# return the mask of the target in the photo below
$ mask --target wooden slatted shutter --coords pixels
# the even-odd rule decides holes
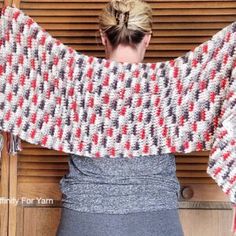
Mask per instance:
[[[67,163],[67,155],[54,151],[45,149],[22,141],[23,151],[19,153],[17,158],[13,159],[12,176],[16,175],[15,186],[10,187],[10,195],[22,199],[25,197],[31,199],[36,199],[37,197],[53,199],[53,204],[44,205],[38,204],[36,200],[32,203],[21,201],[16,208],[12,207],[10,210],[12,216],[10,219],[10,235],[15,235],[15,231],[20,235],[54,235],[58,222],[53,221],[49,221],[50,216],[55,215],[54,219],[59,218],[59,212],[61,194],[59,188],[58,183],[61,178],[68,170]],[[181,55],[192,49],[201,43],[207,40],[215,33],[227,25],[236,20],[236,1],[220,0],[222,1],[204,0],[151,0],[147,1],[152,5],[154,18],[153,31],[153,35],[150,46],[146,55],[145,62],[165,61]],[[28,0],[22,1],[14,1],[17,6],[30,16],[51,34],[66,44],[85,54],[92,55],[99,57],[104,57],[104,53],[98,33],[98,16],[101,9],[107,1],[103,0],[42,0],[38,1]],[[227,201],[226,197],[213,181],[206,173],[209,152],[195,152],[190,154],[176,154],[177,170],[177,175],[184,189],[187,193],[185,197],[188,198],[189,195],[188,190],[193,191],[193,197],[186,202],[207,201]],[[230,222],[226,223],[226,226],[221,226],[215,229],[206,230],[206,224],[208,224],[210,219],[206,219],[199,223],[199,227],[193,233],[190,226],[186,231],[186,235],[210,235],[228,235]],[[225,219],[229,217],[229,213],[224,213]],[[226,209],[230,208],[226,205]]]
[[[146,55],[145,61],[159,61],[168,60],[181,55],[192,49],[201,43],[207,40],[215,33],[227,25],[236,20],[236,1],[210,1],[203,0],[195,1],[165,0],[153,1],[147,1],[152,5],[154,18],[153,31],[153,37],[149,48]],[[59,39],[64,43],[74,48],[80,52],[100,57],[104,57],[104,50],[101,44],[98,32],[98,16],[102,8],[107,1],[103,0],[97,0],[87,1],[83,0],[61,1],[44,0],[38,1],[26,0],[20,2],[20,8],[29,15],[51,34]],[[214,184],[214,181],[206,174],[206,170],[208,159],[208,152],[201,152],[199,153],[193,153],[189,155],[184,155],[177,154],[177,174],[182,184]],[[221,194],[220,199],[225,198]]]

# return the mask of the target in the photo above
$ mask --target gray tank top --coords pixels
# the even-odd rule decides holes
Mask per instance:
[[[132,158],[119,157],[115,158],[111,158],[107,156],[99,159],[93,159],[89,157],[73,155],[69,155],[69,172],[63,176],[60,182],[60,186],[62,194],[62,206],[68,208],[82,212],[98,213],[119,214],[153,211],[161,209],[169,209],[178,208],[178,202],[180,187],[179,181],[176,176],[176,171],[175,156],[172,154],[164,154],[162,155],[143,156]]]

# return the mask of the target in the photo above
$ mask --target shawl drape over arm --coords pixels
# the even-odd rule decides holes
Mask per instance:
[[[182,56],[170,61],[154,63],[120,63],[99,58],[86,56],[63,44],[44,30],[30,17],[17,8],[7,7],[2,10],[0,25],[0,129],[11,133],[30,143],[37,144],[48,148],[95,158],[100,158],[106,155],[114,158],[118,156],[129,157],[134,157],[174,152],[181,152],[186,153],[194,151],[211,150],[207,172],[229,196],[232,202],[236,202],[236,136],[235,132],[236,112],[236,68],[235,52],[236,38],[236,22],[229,25],[217,33],[209,40]]]

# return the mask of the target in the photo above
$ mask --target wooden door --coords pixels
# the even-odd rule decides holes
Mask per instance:
[[[18,198],[20,199],[19,203],[16,209],[16,217],[13,221],[17,221],[16,228],[17,235],[31,236],[32,235],[55,235],[59,221],[61,204],[60,205],[61,194],[58,183],[61,177],[66,173],[68,168],[67,163],[67,157],[65,154],[46,149],[23,142],[24,148],[15,160],[17,167],[16,193]]]
[[[59,222],[61,210],[61,195],[59,187],[59,181],[68,170],[68,155],[23,142],[23,150],[16,157],[7,155],[5,148],[4,150],[5,160],[2,164],[1,181],[1,187],[5,186],[5,193],[2,188],[1,193],[19,200],[18,205],[9,205],[6,209],[0,212],[6,212],[1,219],[1,231],[4,236],[2,225],[7,225],[10,236],[40,236],[55,235],[56,230]],[[206,0],[150,0],[153,10],[154,19],[152,40],[144,61],[161,61],[168,60],[181,55],[208,39],[215,33],[236,19],[236,1],[224,0],[220,1]],[[215,183],[206,173],[209,152],[198,152],[186,155],[176,154],[177,174],[182,186],[182,195],[180,205],[180,215],[186,236],[226,236],[230,235],[232,211],[227,198]],[[51,34],[63,42],[81,52],[91,55],[104,57],[103,48],[98,37],[97,16],[107,0],[72,0],[68,1],[62,0],[27,0],[13,2]]]
[[[3,149],[1,153],[0,154],[1,159],[0,160],[0,234],[1,236],[6,235],[7,235],[8,230],[9,210],[9,206],[8,201],[9,197],[9,193],[8,189],[9,185],[9,170],[10,168],[9,157],[7,153],[7,142],[6,144],[7,137],[5,133],[0,132],[0,136],[3,137],[4,143]]]

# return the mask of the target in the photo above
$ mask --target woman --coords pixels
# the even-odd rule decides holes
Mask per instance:
[[[128,158],[118,157],[113,159],[109,157],[94,159],[88,157],[82,156],[71,155],[69,161],[69,173],[62,178],[60,182],[62,194],[62,201],[63,205],[60,223],[57,232],[57,236],[72,236],[76,235],[83,236],[142,236],[181,236],[183,233],[178,214],[178,199],[180,186],[176,174],[175,158],[173,154],[166,154],[164,155],[139,157],[135,158]],[[99,18],[100,31],[103,44],[105,48],[106,58],[114,61],[135,63],[142,62],[151,37],[152,14],[150,6],[142,0],[113,0],[107,4]]]

